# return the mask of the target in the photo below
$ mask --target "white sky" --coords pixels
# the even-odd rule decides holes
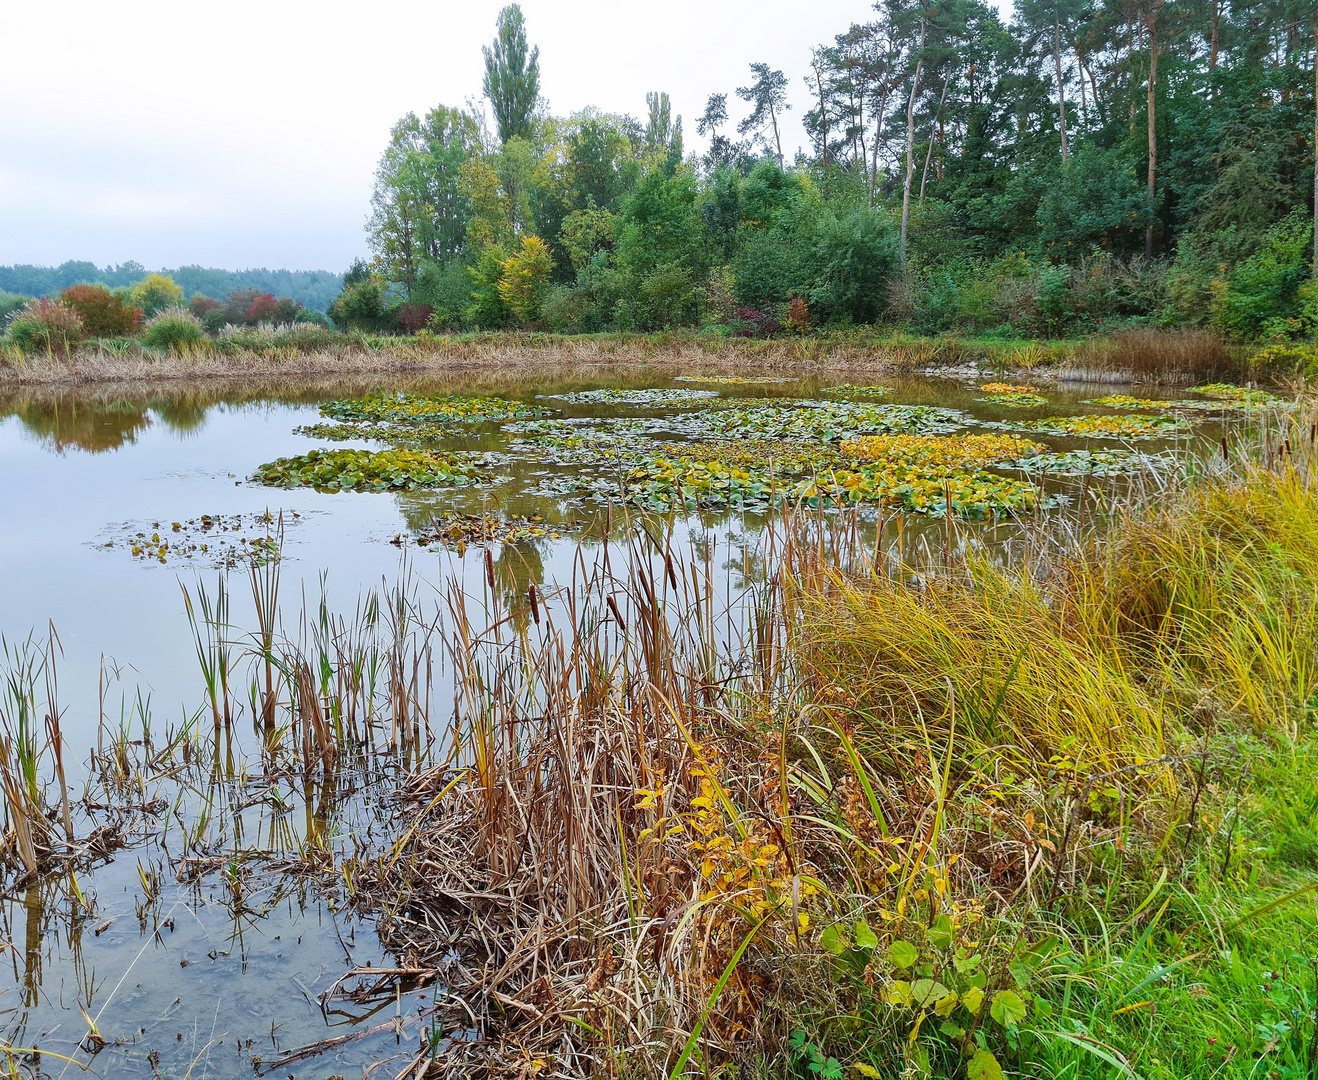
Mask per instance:
[[[373,171],[391,124],[405,112],[480,96],[483,45],[491,41],[501,0],[358,0],[234,0],[220,5],[143,0],[128,6],[96,0],[67,0],[59,6],[4,0],[0,13],[0,264],[88,259],[101,265],[135,259],[152,268],[192,263],[232,268],[342,269],[366,248],[364,229]],[[540,47],[542,92],[559,116],[589,105],[642,116],[647,90],[668,90],[683,120],[688,149],[696,142],[695,122],[710,92],[727,92],[733,121],[747,112],[734,89],[749,82],[748,63],[763,60],[790,76],[793,107],[783,136],[786,155],[806,141],[799,119],[810,100],[804,80],[811,48],[871,15],[864,0],[651,0],[646,4],[583,0],[521,0],[531,42]]]

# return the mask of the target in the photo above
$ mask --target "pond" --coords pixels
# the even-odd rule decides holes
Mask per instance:
[[[0,518],[0,630],[11,691],[3,711],[12,726],[27,684],[32,724],[57,716],[81,856],[37,875],[22,875],[11,847],[0,916],[11,966],[0,1008],[8,1045],[43,1051],[22,1068],[53,1077],[92,1069],[113,1076],[354,1075],[388,1059],[377,1075],[396,1076],[426,1038],[455,1037],[426,1027],[435,989],[413,989],[408,958],[385,953],[370,921],[354,913],[334,875],[335,854],[360,843],[385,851],[397,833],[388,793],[406,771],[436,754],[456,693],[442,649],[425,655],[429,711],[413,734],[319,777],[263,750],[258,728],[260,665],[234,676],[233,725],[213,728],[204,668],[223,650],[204,628],[233,626],[233,658],[250,655],[276,580],[281,634],[310,643],[370,611],[373,626],[386,627],[392,596],[424,596],[432,609],[452,613],[453,586],[475,598],[496,582],[506,608],[539,604],[608,552],[607,538],[650,513],[676,546],[702,551],[733,607],[768,522],[783,503],[855,507],[866,529],[900,517],[911,536],[951,515],[975,528],[998,529],[1118,480],[1181,467],[1188,449],[1217,446],[1259,401],[1226,388],[1157,398],[1129,388],[1010,384],[986,377],[718,374],[584,367],[543,376],[513,372],[375,381],[31,392],[0,398],[0,466],[7,510]],[[975,434],[979,442],[920,442]],[[475,602],[476,620],[497,616]]]

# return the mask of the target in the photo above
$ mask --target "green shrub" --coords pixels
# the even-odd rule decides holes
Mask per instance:
[[[387,284],[375,274],[344,288],[330,306],[328,315],[340,329],[378,333],[387,332],[395,329],[394,307],[389,300]]]
[[[1299,375],[1310,381],[1318,381],[1318,344],[1287,343],[1268,346],[1250,359],[1250,368],[1255,377],[1266,380]]]
[[[1300,294],[1310,275],[1312,227],[1305,214],[1296,212],[1272,227],[1259,250],[1230,273],[1215,291],[1214,320],[1221,330],[1238,339],[1281,338],[1297,336],[1305,331],[1304,315],[1308,296]]]
[[[70,346],[84,336],[83,316],[63,302],[41,298],[28,301],[22,311],[10,318],[8,329],[8,340],[24,352],[51,352],[66,353]]]
[[[11,315],[21,310],[26,304],[29,298],[25,296],[0,290],[0,328],[4,325]]]
[[[142,337],[147,344],[170,351],[179,351],[182,347],[196,344],[207,339],[206,329],[201,320],[184,308],[169,308],[152,317],[145,325]]]
[[[184,290],[168,275],[152,273],[133,285],[129,292],[128,298],[131,304],[142,309],[146,316],[150,317],[171,308],[181,306],[184,301]]]
[[[455,330],[461,328],[464,313],[471,302],[472,280],[467,267],[460,261],[455,259],[444,264],[428,259],[421,266],[416,283],[409,295],[413,302],[430,305],[432,312],[427,325],[433,330]]]

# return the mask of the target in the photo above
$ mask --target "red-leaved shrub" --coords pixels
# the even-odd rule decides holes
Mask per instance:
[[[100,285],[80,284],[63,289],[60,296],[62,303],[73,309],[82,317],[84,334],[97,338],[107,338],[127,336],[137,333],[140,328],[143,315],[142,309],[127,303],[123,297]]]
[[[407,334],[414,334],[425,328],[434,309],[431,305],[423,303],[405,302],[398,307],[396,314],[400,325]]]

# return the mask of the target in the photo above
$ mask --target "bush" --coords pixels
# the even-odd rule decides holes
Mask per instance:
[[[129,293],[129,299],[132,304],[141,308],[145,316],[151,317],[167,309],[182,306],[184,299],[184,291],[168,275],[150,274],[132,286]]]
[[[464,314],[471,301],[472,280],[467,268],[461,261],[454,259],[444,264],[426,259],[419,270],[416,283],[409,293],[409,299],[415,303],[429,305],[433,311],[426,325],[433,330],[454,330],[461,327]]]
[[[669,329],[689,320],[694,308],[694,290],[690,272],[682,265],[675,263],[660,263],[643,282],[639,291],[638,316],[647,329]]]
[[[4,325],[11,315],[21,310],[26,304],[29,298],[25,296],[0,290],[0,328]]]
[[[1250,359],[1250,370],[1254,377],[1265,380],[1277,379],[1299,375],[1311,382],[1318,381],[1318,345],[1310,344],[1287,343],[1274,345],[1264,349]]]
[[[357,330],[367,332],[384,332],[393,329],[396,325],[394,309],[389,303],[386,284],[376,276],[370,276],[363,280],[345,288],[330,306],[329,315],[337,327],[347,330]]]
[[[1312,227],[1305,214],[1297,212],[1272,227],[1259,251],[1239,265],[1215,290],[1214,321],[1227,334],[1240,339],[1281,338],[1296,336],[1305,331],[1305,297],[1300,289],[1309,280]]]
[[[65,288],[60,294],[62,302],[75,310],[82,316],[85,333],[90,337],[101,338],[125,337],[137,333],[140,328],[143,316],[143,310],[126,302],[125,298],[100,285],[81,284]]]
[[[433,312],[431,305],[409,301],[400,305],[396,310],[396,317],[402,330],[409,335],[413,335],[426,327]]]
[[[9,319],[8,340],[25,352],[39,352],[66,353],[71,345],[84,337],[83,317],[75,310],[61,301],[40,298],[28,301],[22,311]]]
[[[143,331],[143,339],[148,345],[172,351],[178,351],[182,348],[206,340],[206,331],[202,321],[181,306],[162,311],[147,322]]]
[[[188,310],[195,316],[205,323],[208,314],[215,311],[222,311],[223,306],[217,299],[198,293],[191,298],[188,305]]]
[[[481,328],[497,328],[506,325],[509,320],[509,312],[502,298],[500,286],[507,254],[501,247],[492,244],[483,248],[475,266],[469,269],[472,285],[470,293],[470,302],[464,314],[464,319],[468,324]]]

